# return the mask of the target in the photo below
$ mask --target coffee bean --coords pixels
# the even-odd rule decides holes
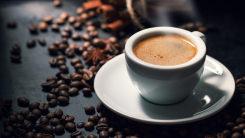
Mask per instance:
[[[55,107],[59,104],[58,103],[57,99],[51,99],[48,103],[49,106],[51,107]]]
[[[17,27],[17,23],[14,21],[8,21],[7,23],[7,27],[10,28],[16,28]]]
[[[71,24],[74,24],[76,21],[76,17],[75,16],[71,16],[68,18],[68,22]]]
[[[41,85],[43,89],[48,90],[52,87],[49,87],[57,82],[54,80],[52,80],[44,83],[41,84],[43,85]]]
[[[67,122],[65,125],[65,127],[66,131],[71,132],[69,133],[76,131],[76,125],[72,122]]]
[[[19,106],[25,107],[29,106],[29,102],[30,103],[28,99],[24,97],[19,97],[17,100]]]
[[[243,129],[239,126],[236,126],[232,128],[232,132],[241,132],[242,130]]]
[[[49,61],[51,67],[55,67],[57,64],[57,59],[55,58],[51,58]]]
[[[107,131],[101,131],[99,134],[99,138],[109,138],[109,135]]]
[[[45,134],[53,134],[54,132],[54,130],[52,126],[50,125],[46,125],[48,126],[45,126],[43,130],[44,130]]]
[[[81,40],[81,36],[79,34],[75,33],[73,34],[72,34],[71,38],[74,40]]]
[[[69,93],[66,91],[65,90],[61,90],[59,93],[59,96],[64,96],[68,98],[69,98]]]
[[[35,123],[38,119],[39,118],[35,115],[31,113],[29,113],[26,117],[27,120],[33,122],[31,123]]]
[[[51,112],[46,115],[46,117],[50,120],[52,118],[54,118],[54,112]]]
[[[53,118],[49,120],[51,125],[54,126],[58,125],[59,123],[59,119],[57,118]]]
[[[39,25],[39,29],[42,31],[47,31],[48,25],[46,22],[40,22]]]
[[[51,94],[58,95],[59,91],[59,89],[57,88],[52,88],[50,92]],[[57,83],[56,84],[59,86]]]
[[[46,42],[45,39],[41,38],[39,38],[38,41],[40,44],[44,46],[45,44],[46,46]]]
[[[92,10],[88,12],[89,17],[94,17],[98,14],[94,11]]]
[[[97,124],[98,120],[97,116],[93,115],[88,118],[88,122],[94,122],[92,123]]]
[[[49,106],[47,103],[41,103],[39,106],[40,111],[44,114],[46,114],[48,112]]]
[[[78,95],[78,90],[79,92],[78,88],[74,87],[73,87],[69,89],[68,92],[70,96],[73,96]],[[80,81],[79,80],[79,82],[80,82]]]
[[[61,84],[59,87],[60,92],[62,90],[68,91],[69,90],[69,86],[66,84]]]
[[[66,20],[61,18],[57,18],[55,21],[55,23],[59,24],[57,25],[61,25],[65,24]]]
[[[34,102],[30,104],[29,107],[29,111],[32,111],[34,109],[39,109],[39,107],[40,103],[36,102]]]
[[[20,116],[21,114],[25,119],[26,117],[30,112],[26,110],[24,110],[20,112]]]
[[[21,46],[18,44],[14,44],[10,47],[13,48],[11,50],[11,54],[18,55],[20,55],[21,51]]]
[[[55,134],[57,135],[61,135],[65,133],[65,129],[63,125],[57,125],[55,128]]]
[[[48,47],[49,54],[53,55],[57,55],[58,54],[58,50],[59,50],[57,46],[51,45]]]
[[[55,94],[48,94],[46,97],[49,102],[51,99],[56,99],[57,98]]]
[[[43,21],[47,23],[51,23],[53,19],[54,18],[50,15],[45,16],[43,17]]]
[[[28,30],[29,28],[30,33],[35,34],[37,33],[37,25],[33,23],[32,23],[28,25]]]
[[[76,9],[76,13],[80,15],[82,13],[86,11],[83,7],[79,7]]]
[[[21,57],[22,56],[16,55],[12,55],[10,56],[11,62],[17,63],[20,63]]]
[[[96,27],[91,25],[92,26],[87,26],[86,29],[87,32],[94,31],[97,29]]]
[[[85,72],[84,71],[83,78],[85,81],[91,81],[94,76],[93,77],[93,72],[89,70]]]
[[[58,47],[60,52],[64,53],[65,51],[68,47],[68,45],[67,44],[63,44],[63,43],[58,46],[60,47]]]
[[[62,1],[60,0],[54,0],[53,3],[54,6],[58,7],[62,5]]]
[[[83,128],[85,124],[84,122],[81,122],[77,123],[77,128]]]
[[[63,29],[63,31],[68,32],[66,33],[72,34],[72,30],[69,26],[65,26]]]
[[[93,36],[93,38],[98,36],[98,31],[94,30],[92,31],[90,31],[89,34],[92,38]]]
[[[85,41],[90,41],[91,39],[90,35],[86,33],[84,34],[82,34],[82,39]]]
[[[89,138],[97,138],[97,136],[93,134],[90,134],[86,137]]]
[[[240,117],[236,119],[236,123],[239,124],[245,123],[245,119],[241,117]]]
[[[59,17],[63,19],[67,19],[69,17],[69,13],[67,12],[62,12]]]
[[[238,132],[236,132],[232,134],[231,138],[242,138],[242,135]]]
[[[99,132],[102,131],[106,131],[110,128],[109,127],[108,125],[104,123],[101,123],[97,125],[96,128]]]
[[[70,82],[71,78],[68,76],[62,73],[60,74],[60,78],[64,80],[66,82]],[[67,88],[67,90],[68,90],[68,89]]]
[[[23,123],[25,119],[22,115],[18,114],[15,116],[17,117],[17,121],[22,124]]]
[[[33,127],[36,131],[37,132],[41,132],[43,129],[43,125],[39,123],[35,123]]]
[[[73,24],[74,29],[79,30],[83,29],[82,28],[82,26],[81,22],[78,22],[78,21]]]
[[[5,128],[4,126],[4,132],[11,132],[9,133],[13,134],[15,130],[14,127],[10,126],[6,126]]]
[[[81,80],[83,87],[90,88],[92,87],[83,79]]]
[[[66,61],[66,56],[64,55],[61,55],[57,56],[57,58],[58,62],[60,60]]]
[[[58,67],[62,65],[65,65],[67,63],[63,60],[59,60],[58,59],[57,64]]]
[[[30,121],[26,121],[22,124],[22,128],[26,130],[27,131],[31,131],[33,128],[33,123]]]
[[[35,115],[39,118],[41,117],[41,111],[38,109],[34,109],[30,112]]]
[[[88,13],[85,12],[83,13],[79,16],[82,22],[83,20],[83,22],[90,18],[88,14]]]
[[[71,60],[71,63],[73,66],[78,63],[83,63],[80,61],[83,61],[79,58],[75,58]]]
[[[113,127],[109,127],[111,128],[107,128],[109,129],[107,130],[110,137],[116,136],[115,135],[116,129]]]
[[[92,122],[87,122],[87,124],[86,122],[84,126],[85,130],[89,131],[92,131],[94,128],[94,123]]]
[[[65,31],[62,31],[61,34],[62,37],[68,38],[72,35],[71,34]]]
[[[25,134],[25,138],[34,138],[35,137],[35,133],[31,131],[29,132],[28,132]]]
[[[75,118],[74,116],[68,115],[63,115],[61,118],[61,123],[65,124],[65,123],[69,122],[73,122]]]
[[[67,48],[65,51],[65,54],[69,57],[73,57],[75,53],[75,50],[71,48]]]
[[[81,89],[83,85],[81,81],[74,81],[70,83],[70,86],[71,88],[74,87],[78,89]],[[76,93],[75,91],[74,95]],[[69,94],[70,94],[70,93],[69,92]]]
[[[100,119],[103,117],[106,117],[100,112],[98,113],[97,114],[97,118]]]
[[[36,44],[35,40],[31,39],[27,41],[27,47],[30,48],[34,47]]]
[[[104,117],[100,119],[98,123],[100,124],[101,123],[109,124],[109,119],[106,117]]]
[[[51,27],[52,30],[58,32],[59,30],[59,26],[56,24],[52,24]]]
[[[47,138],[54,138],[53,134],[44,134],[44,137]]]
[[[69,68],[65,65],[60,65],[59,67],[60,71],[64,73],[68,73],[69,72]]]
[[[46,117],[41,117],[39,120],[40,124],[43,125],[48,125],[49,123],[49,119]]]
[[[59,105],[68,105],[69,103],[69,99],[67,97],[63,96],[59,96],[58,95],[57,100],[59,103]]]
[[[43,138],[44,137],[42,133],[37,133],[35,136],[35,138]]]
[[[80,131],[76,131],[70,134],[70,136],[72,138],[76,138],[76,136],[78,136],[82,134],[82,132]]]

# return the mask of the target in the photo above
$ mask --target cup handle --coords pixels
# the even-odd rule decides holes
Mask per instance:
[[[205,44],[206,42],[206,36],[202,33],[198,31],[193,31],[192,33],[197,36],[201,38],[204,42]]]

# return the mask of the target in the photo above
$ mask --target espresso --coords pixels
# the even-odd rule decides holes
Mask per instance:
[[[156,65],[169,66],[182,64],[187,62],[193,58],[196,54],[197,53],[197,49],[195,45],[188,39],[182,36],[176,35],[164,35],[162,36],[156,36],[148,38],[140,42],[134,47],[133,51],[136,56],[137,57],[143,61],[147,62],[148,63]]]

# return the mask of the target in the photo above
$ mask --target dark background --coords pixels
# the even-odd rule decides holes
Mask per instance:
[[[61,36],[54,32],[52,32],[50,28],[47,32],[40,32],[36,35],[30,34],[27,26],[31,23],[39,23],[45,15],[52,15],[55,19],[64,11],[68,11],[72,15],[76,15],[75,11],[85,1],[79,0],[69,0],[63,1],[62,7],[57,8],[52,5],[52,1],[41,0],[37,1],[25,0],[21,1],[7,0],[1,0],[0,3],[0,83],[0,97],[4,99],[13,99],[13,105],[12,109],[15,111],[28,110],[17,105],[17,97],[27,97],[31,103],[34,102],[46,103],[46,97],[47,93],[43,92],[40,85],[45,81],[48,76],[53,76],[58,72],[58,68],[51,68],[48,61],[52,56],[48,55],[47,46],[53,44],[53,40],[61,40]],[[151,26],[173,26],[177,27],[185,23],[199,21],[216,26],[217,31],[205,33],[207,40],[207,55],[208,55],[218,60],[228,68],[236,79],[243,77],[245,73],[244,65],[245,67],[245,26],[245,20],[244,16],[245,10],[245,1],[241,0],[234,1],[212,0],[206,0],[202,1],[196,0],[192,2],[192,9],[189,11],[181,13],[169,12],[169,18],[172,22],[165,23],[166,19],[162,20],[161,16],[150,15],[152,16],[147,18]],[[50,111],[52,112],[59,108],[63,110],[65,115],[74,115],[76,124],[81,121],[86,122],[89,115],[86,115],[83,108],[89,105],[95,106],[100,102],[95,93],[92,94],[92,97],[84,97],[81,91],[79,95],[70,98],[70,103],[68,106],[51,108]],[[10,55],[11,45],[17,43],[23,47],[21,49],[22,63],[17,64],[10,61]],[[47,42],[46,46],[41,46],[38,42],[34,48],[26,48],[26,40],[33,39],[37,40],[39,37],[44,38]],[[15,20],[17,23],[17,28],[13,29],[6,28],[6,23],[11,20]],[[115,34],[107,33],[99,29],[99,35],[101,38],[106,39]],[[77,129],[82,131],[84,137],[91,133],[96,134],[96,130],[89,132],[82,129]],[[75,71],[70,64],[70,58],[66,61],[71,73]],[[60,137],[68,137],[70,133],[66,133]],[[3,133],[3,126],[0,125],[0,133]],[[76,31],[81,34],[85,32],[85,27],[82,31]],[[76,44],[80,45],[84,42],[79,40]],[[0,121],[1,124],[6,118]],[[73,41],[69,39],[70,43]]]

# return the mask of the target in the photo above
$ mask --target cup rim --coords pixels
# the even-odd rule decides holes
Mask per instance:
[[[125,53],[127,57],[136,63],[144,67],[158,69],[163,70],[161,69],[170,70],[180,69],[183,68],[188,67],[197,63],[201,60],[203,59],[203,58],[206,54],[206,48],[205,44],[201,38],[186,30],[178,28],[172,27],[154,27],[146,29],[145,29],[138,32],[132,35],[127,41],[125,47]],[[174,33],[174,34],[183,36],[189,39],[195,44],[197,48],[197,52],[195,56],[190,60],[187,62],[181,64],[169,66],[155,65],[141,60],[135,56],[133,52],[133,48],[135,45],[136,41],[143,37],[144,37],[148,34],[153,34],[155,33]]]

